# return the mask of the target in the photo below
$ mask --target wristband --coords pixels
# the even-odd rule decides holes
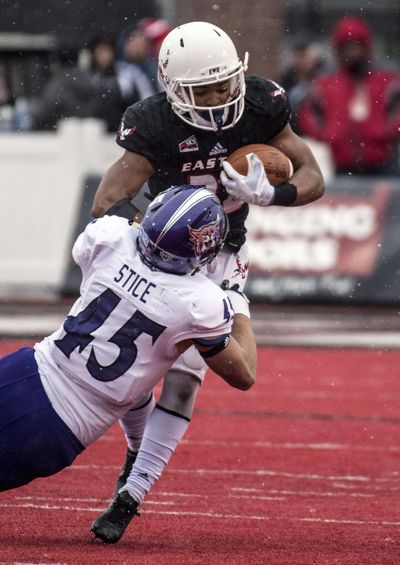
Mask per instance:
[[[242,314],[250,319],[249,301],[245,294],[241,292],[238,292],[233,290],[227,289],[225,291],[230,301],[235,314]]]
[[[210,350],[206,351],[202,351],[198,350],[198,352],[202,358],[206,359],[211,357],[214,356],[219,353],[227,347],[230,341],[230,337],[226,336],[224,340],[213,346]]]
[[[270,205],[285,206],[290,206],[296,201],[297,197],[297,187],[291,183],[287,182],[288,183],[283,183],[275,186],[275,194],[273,199]]]
[[[133,221],[137,213],[141,211],[134,205],[133,205],[130,199],[126,198],[119,201],[112,205],[110,209],[106,213],[106,215],[114,215],[128,219]]]

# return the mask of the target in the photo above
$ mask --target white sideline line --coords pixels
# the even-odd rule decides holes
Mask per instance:
[[[287,497],[279,496],[281,497],[275,496],[264,496],[258,495],[260,496],[248,495],[228,495],[229,498],[241,499],[252,500],[274,501],[285,501]]]
[[[17,500],[57,500],[67,502],[71,501],[88,502],[95,502],[106,503],[112,500],[112,497],[106,498],[79,498],[75,497],[39,496],[34,496],[15,496],[14,498]],[[196,498],[198,497],[203,498],[207,498],[210,496],[208,495],[192,493],[170,492],[162,491],[160,492],[152,493],[152,496],[179,497]],[[148,502],[146,499],[146,503]]]
[[[209,446],[240,447],[244,448],[248,447],[282,449],[299,449],[322,450],[341,450],[362,451],[393,452],[400,452],[400,446],[391,446],[387,447],[379,446],[368,446],[345,444],[321,443],[293,443],[289,442],[281,443],[276,443],[263,441],[247,442],[226,441],[204,440],[183,440],[182,444],[197,446]]]
[[[15,500],[36,500],[68,502],[95,502],[107,504],[112,500],[112,498],[108,499],[96,498],[82,498],[64,497],[38,496],[15,496]],[[160,501],[146,500],[146,504],[154,505],[158,505],[169,506],[176,503],[173,501]]]
[[[340,497],[367,498],[373,498],[376,496],[373,494],[362,493],[334,492],[302,491],[274,490],[269,490],[265,491],[261,489],[252,488],[248,488],[232,487],[231,490],[246,493],[265,493],[281,495],[307,496],[328,497]],[[246,498],[263,499],[263,495],[251,495],[245,494],[239,495],[230,495],[231,497],[242,498]]]
[[[258,346],[308,346],[341,347],[345,348],[352,347],[360,347],[370,349],[400,349],[400,336],[398,331],[388,330],[384,327],[374,330],[370,330],[357,327],[357,318],[353,318],[349,321],[341,321],[340,326],[343,331],[338,331],[334,323],[330,321],[323,323],[317,319],[304,320],[298,319],[294,328],[292,318],[284,323],[280,320],[278,324],[274,319],[270,322],[260,319],[254,318],[253,323]],[[3,312],[0,321],[0,335],[12,337],[47,335],[53,332],[61,325],[65,318],[67,310],[59,313],[8,314]]]
[[[205,469],[201,468],[195,469],[189,469],[169,468],[168,473],[187,474],[210,475],[220,474],[256,476],[267,476],[282,477],[298,479],[327,480],[331,481],[336,480],[364,482],[370,482],[371,478],[364,476],[335,476],[314,474],[281,472],[262,469],[252,470],[230,469]],[[67,471],[97,469],[101,470],[106,469],[115,469],[119,467],[112,465],[92,465],[76,464],[64,470]]]
[[[190,474],[194,473],[199,475],[216,474],[231,474],[265,476],[281,477],[299,479],[325,480],[332,481],[340,480],[362,482],[366,483],[372,481],[371,477],[363,476],[335,476],[315,474],[301,473],[280,472],[262,469],[251,471],[253,470],[246,470],[224,469],[220,470],[216,469],[179,469],[175,468],[168,471],[175,473]],[[390,479],[379,479],[383,481]]]
[[[43,500],[52,501],[56,500],[62,502],[93,502],[106,503],[112,499],[94,498],[88,498],[66,497],[42,496],[14,496],[15,500]]]
[[[97,502],[106,504],[109,500],[105,501],[102,499],[91,498],[91,499],[80,498],[76,498],[50,497],[30,496],[20,497],[16,496],[14,500],[36,500],[68,502]],[[272,496],[258,496],[236,495],[227,495],[231,498],[239,498],[267,500],[279,500],[281,501],[286,499],[284,497]],[[169,506],[176,504],[174,501],[164,501],[146,500],[146,504],[154,505],[158,505]],[[193,497],[197,497],[202,495],[193,495]],[[190,499],[191,495],[185,495]],[[210,498],[210,496],[202,497],[203,498]]]
[[[375,494],[347,492],[313,491],[295,491],[271,489],[267,490],[252,488],[231,487],[231,491],[267,493],[273,495],[283,495],[285,496],[290,495],[328,497],[336,497],[371,498],[375,497]],[[211,498],[213,495],[207,495],[191,493],[160,492],[155,492],[151,494],[154,498],[158,496],[165,497],[169,496],[182,497],[186,497],[190,498],[194,497],[207,498]],[[229,496],[235,497],[238,495],[230,495]]]
[[[400,522],[369,520],[359,520],[355,519],[351,520],[344,520],[333,518],[290,518],[286,517],[250,515],[238,514],[228,514],[209,512],[177,511],[169,511],[147,510],[143,513],[149,514],[202,517],[221,519],[229,519],[267,521],[275,520],[294,522],[313,522],[331,524],[365,525],[392,526],[400,527]],[[0,504],[0,508],[31,508],[45,510],[58,510],[78,512],[102,512],[104,508],[83,507],[63,506],[37,505],[36,504]]]
[[[400,348],[400,337],[399,332],[386,331],[374,332],[367,332],[363,331],[353,332],[331,332],[327,331],[319,334],[310,334],[296,335],[292,333],[280,336],[263,335],[260,333],[256,332],[257,341],[257,345],[262,346],[286,345],[295,346],[320,346],[329,347],[338,346],[344,348],[362,347],[369,349],[380,349],[384,348],[391,349],[396,349]]]
[[[255,488],[231,487],[232,494],[227,495],[231,498],[237,498],[267,500],[284,500],[288,496],[305,496],[328,497],[374,498],[375,494],[362,493],[334,492],[302,491],[284,490],[270,489],[266,490]],[[47,501],[70,502],[94,502],[107,504],[111,499],[95,498],[61,497],[47,496],[15,496],[15,500],[26,501]],[[215,498],[217,495],[205,495],[193,493],[182,493],[161,491],[152,494],[153,498],[162,497],[191,498]],[[166,502],[155,500],[146,500],[146,504],[155,505],[168,505],[177,504],[173,501]]]
[[[55,563],[55,562],[50,563],[40,562],[41,563],[35,562],[31,562],[11,561],[0,561],[0,565],[68,565],[67,561],[62,563],[60,562]]]
[[[25,503],[21,504],[14,504],[0,503],[0,508],[29,508],[36,509],[53,510],[57,510],[87,512],[103,512],[105,508],[103,507],[86,507],[68,506],[64,505],[64,506],[44,504]]]
[[[363,476],[326,476],[317,474],[299,473],[282,472],[260,469],[252,471],[253,470],[224,469],[220,470],[216,469],[170,469],[170,472],[186,474],[191,474],[193,473],[201,475],[205,475],[209,474],[213,475],[222,473],[225,474],[231,474],[265,476],[283,477],[299,479],[332,480],[341,480],[350,481],[369,482],[371,478]]]
[[[296,450],[307,449],[311,450],[332,451],[350,451],[373,452],[382,452],[395,453],[400,452],[400,446],[373,446],[345,444],[323,443],[295,443],[291,442],[277,443],[265,441],[244,442],[240,441],[201,440],[183,439],[181,445],[195,446],[219,447],[250,448],[283,449]],[[116,437],[107,435],[103,435],[96,441],[115,442],[120,442],[120,437]]]
[[[168,473],[185,474],[210,475],[220,475],[225,474],[230,475],[253,476],[259,476],[282,477],[290,479],[307,480],[338,481],[347,481],[347,484],[332,484],[335,488],[351,489],[356,487],[350,482],[363,483],[369,490],[380,491],[388,491],[397,492],[400,487],[396,487],[399,483],[397,475],[390,477],[373,478],[365,476],[334,476],[304,473],[300,474],[285,472],[280,472],[262,469],[254,470],[226,469],[189,469],[169,468]],[[80,465],[76,464],[64,470],[64,472],[92,470],[119,469],[119,467],[112,465]],[[381,483],[384,487],[376,486],[374,483]]]
[[[65,315],[59,314],[51,314],[43,315],[39,314],[30,316],[30,315],[9,316],[2,314],[0,321],[0,334],[15,337],[22,335],[47,335],[57,329],[61,324],[65,318]]]

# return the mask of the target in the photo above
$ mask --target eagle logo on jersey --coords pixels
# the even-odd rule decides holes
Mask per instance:
[[[215,248],[219,245],[220,241],[220,233],[218,229],[219,219],[213,222],[204,226],[199,229],[192,228],[188,225],[190,241],[193,245],[193,249],[196,256],[199,256],[207,251]]]
[[[279,85],[273,81],[270,81],[276,88],[277,89],[270,92],[269,91],[269,95],[274,98],[280,96],[285,99],[286,99],[287,95],[285,90]]]
[[[239,258],[238,254],[235,253],[236,269],[235,267],[234,273],[234,277],[241,277],[243,280],[246,276],[246,274],[249,268],[249,264],[248,262],[243,265]]]
[[[122,120],[119,128],[117,134],[120,140],[124,140],[131,135],[135,133],[136,129],[137,129],[136,126],[132,128],[126,128],[125,125],[124,121]]]

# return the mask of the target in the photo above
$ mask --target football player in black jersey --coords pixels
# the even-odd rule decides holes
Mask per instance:
[[[125,151],[104,175],[95,196],[92,212],[95,217],[114,212],[132,219],[138,212],[130,201],[147,181],[151,197],[170,186],[180,184],[203,185],[216,192],[229,216],[230,229],[225,248],[208,269],[208,276],[217,283],[243,290],[246,281],[248,266],[245,224],[249,203],[260,205],[297,206],[309,203],[321,197],[324,191],[324,183],[318,164],[306,143],[293,132],[289,124],[290,108],[285,91],[276,83],[257,76],[244,77],[247,66],[247,52],[243,62],[239,59],[233,42],[223,30],[207,22],[192,22],[177,27],[168,34],[161,47],[159,57],[159,78],[165,88],[165,92],[154,95],[129,107],[124,114],[116,141]],[[141,490],[141,499],[159,476],[187,428],[198,389],[205,373],[205,363],[191,347],[166,375],[158,405],[151,404],[140,411],[128,413],[121,423],[128,442],[127,458],[117,485],[123,486],[132,467],[129,484],[136,484],[135,493]],[[280,149],[291,159],[295,171],[288,183],[275,187],[271,186],[257,156],[251,155],[249,176],[241,177],[225,161],[226,157],[241,146],[255,143],[267,143]],[[146,450],[137,452],[144,431]]]

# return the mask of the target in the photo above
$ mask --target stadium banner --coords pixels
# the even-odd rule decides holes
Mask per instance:
[[[400,303],[400,178],[338,176],[331,181],[324,196],[320,200],[305,206],[288,208],[276,207],[263,208],[252,205],[247,223],[250,256],[250,273],[246,289],[247,294],[253,302],[318,303],[388,305]]]

